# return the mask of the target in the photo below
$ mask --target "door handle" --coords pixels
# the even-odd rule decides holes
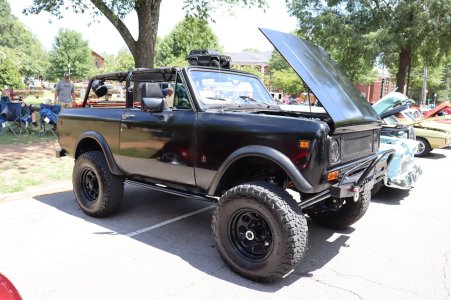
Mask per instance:
[[[136,116],[133,114],[123,114],[122,117],[123,120],[130,119],[130,118],[134,118]]]

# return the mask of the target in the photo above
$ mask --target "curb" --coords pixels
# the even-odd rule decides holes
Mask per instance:
[[[0,194],[0,204],[11,201],[43,195],[58,193],[72,190],[72,181],[61,181],[54,183],[48,184],[29,189],[25,191],[5,194]]]

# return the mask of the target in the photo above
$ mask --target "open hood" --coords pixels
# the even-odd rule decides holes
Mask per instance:
[[[415,104],[415,102],[407,97],[407,96],[401,93],[397,92],[390,92],[376,102],[373,106],[373,108],[380,116],[393,109],[398,107],[399,106],[405,106],[406,108],[400,110],[399,112],[404,110],[414,104]]]
[[[296,36],[272,30],[259,28],[260,30],[286,60],[306,84],[323,106],[332,119],[337,128],[355,125],[361,125],[368,124],[379,125],[381,121],[378,115],[367,101],[324,50],[317,46]]]
[[[450,114],[451,112],[451,103],[447,101],[445,102],[444,102],[432,109],[424,113],[424,117],[426,118],[430,117],[435,116],[441,111],[445,112],[446,114]]]
[[[401,112],[409,108],[409,106],[407,105],[400,105],[394,108],[389,109],[384,112],[378,115],[382,118],[380,119],[383,119],[393,115]]]

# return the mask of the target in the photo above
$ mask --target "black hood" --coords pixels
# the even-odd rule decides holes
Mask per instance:
[[[357,125],[369,125],[378,126],[382,123],[380,118],[363,96],[354,86],[352,82],[347,78],[337,65],[323,49],[311,43],[296,36],[276,31],[260,28],[260,30],[287,61],[295,71],[301,78],[321,103],[334,122],[336,128]]]

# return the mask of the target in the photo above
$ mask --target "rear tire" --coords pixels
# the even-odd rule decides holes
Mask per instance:
[[[276,281],[292,270],[300,261],[306,249],[307,241],[307,222],[293,198],[285,190],[273,184],[261,182],[238,185],[227,191],[221,198],[214,212],[212,222],[212,230],[217,249],[225,262],[233,271],[253,281],[268,282]]]
[[[422,157],[428,154],[432,149],[429,143],[425,138],[417,137],[416,139],[419,143],[418,152],[414,155],[417,157]]]
[[[217,68],[221,67],[220,66],[220,64],[218,60],[216,59],[212,59],[210,62],[210,66]]]
[[[348,227],[358,221],[366,212],[369,206],[371,198],[371,192],[367,192],[363,193],[360,193],[359,198],[356,203],[353,198],[346,198],[345,203],[342,207],[335,211],[329,211],[309,214],[310,218],[317,223],[326,227],[334,229],[344,229]]]
[[[104,217],[112,214],[119,209],[122,201],[124,188],[124,179],[120,176],[115,175],[110,172],[105,158],[103,153],[99,151],[94,151],[81,154],[76,160],[73,171],[73,187],[77,202],[82,210],[87,214],[94,217]]]
[[[190,65],[195,65],[193,66],[198,65],[198,60],[196,59],[192,59],[189,61]]]

